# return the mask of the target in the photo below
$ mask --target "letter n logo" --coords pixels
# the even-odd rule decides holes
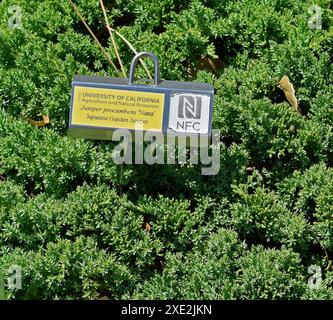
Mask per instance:
[[[197,119],[201,119],[201,115],[202,97],[193,95],[180,95],[179,99],[178,112],[178,118]]]

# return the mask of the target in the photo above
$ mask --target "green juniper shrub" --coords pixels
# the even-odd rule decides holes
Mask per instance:
[[[204,223],[205,215],[205,210],[190,210],[190,203],[186,200],[178,200],[166,198],[160,195],[159,198],[155,199],[144,197],[142,199],[138,204],[138,209],[147,217],[147,221],[152,225],[152,236],[162,242],[162,245],[165,250],[181,251],[185,251],[190,248],[193,237],[200,225]],[[192,219],[188,219],[190,215]]]
[[[48,243],[47,248],[41,248],[36,251],[23,252],[18,248],[0,258],[0,265],[2,270],[7,270],[12,265],[20,266],[22,270],[22,285],[26,290],[5,290],[8,298],[25,299],[96,299],[106,295],[111,298],[119,298],[122,290],[125,290],[135,279],[126,266],[116,261],[113,255],[103,250],[99,249],[96,243],[92,238],[79,237],[74,241],[62,239],[58,241]]]
[[[59,207],[59,202],[53,199],[49,200],[43,195],[28,200],[27,202],[21,202],[1,212],[0,220],[2,228],[2,231],[0,235],[0,241],[1,245],[14,248],[17,247],[22,247],[24,251],[29,250],[34,250],[47,245],[48,242],[53,241],[60,237],[61,229],[61,225],[57,221],[57,212],[54,208]]]
[[[310,230],[302,213],[294,213],[288,210],[284,204],[274,192],[268,192],[265,188],[259,187],[253,190],[249,190],[242,186],[237,186],[234,191],[240,196],[240,201],[230,205],[231,224],[236,231],[250,242],[266,244],[272,246],[278,246],[283,245],[298,250],[307,250],[311,240]]]
[[[313,2],[308,0],[223,1],[211,0],[128,0],[104,1],[110,24],[128,40],[137,51],[153,51],[159,59],[161,79],[210,83],[215,88],[213,128],[220,130],[220,170],[215,176],[201,176],[201,166],[187,163],[172,165],[116,165],[111,158],[116,142],[69,138],[67,132],[72,79],[75,74],[120,77],[101,52],[68,1],[46,0],[2,0],[0,6],[0,275],[16,264],[22,269],[22,289],[5,288],[5,299],[122,299],[332,299],[333,215],[333,110],[332,34],[333,9],[329,0],[316,1],[322,16],[320,28],[311,28]],[[73,1],[115,64],[119,65],[98,0]],[[290,106],[278,83],[284,75],[288,76],[295,89],[301,113]],[[115,38],[127,75],[134,53],[116,33]],[[22,27],[13,29],[7,25],[13,15],[8,8],[17,5],[22,13]],[[311,266],[320,267],[322,281],[316,289],[311,286]],[[34,127],[30,120],[39,121],[44,114],[50,117],[50,123],[43,127]],[[147,78],[146,71],[138,64],[136,78]],[[154,65],[150,59],[144,59],[151,73]]]
[[[321,164],[319,165],[315,165],[304,172],[297,171],[290,177],[281,182],[278,187],[281,197],[291,210],[304,214],[311,225],[314,239],[317,241],[328,250],[333,251],[333,235],[332,231],[333,201],[332,197],[333,183],[333,173],[332,168],[327,168],[325,164]]]
[[[308,287],[307,288],[305,293],[303,294],[302,299],[311,300],[332,300],[333,297],[331,287],[332,289],[332,282],[333,278],[332,271],[327,271],[329,272],[325,272],[324,277],[323,276],[322,271],[319,276],[312,272],[311,275],[319,278],[316,278],[321,280],[314,280],[319,282],[319,286],[315,288],[317,289],[312,289]]]
[[[24,188],[20,185],[14,182],[15,181],[6,180],[0,183],[0,201],[1,205],[0,209],[2,213],[20,203],[24,203],[25,202],[27,197],[25,193]]]
[[[1,163],[0,174],[4,174],[23,184],[34,193],[42,191],[59,196],[73,189],[73,182],[77,182],[83,179],[88,166],[90,149],[90,144],[86,141],[59,136],[55,131],[43,128],[41,129],[34,127],[27,121],[22,120],[16,121],[2,110],[0,112],[0,130],[1,134],[0,147],[0,161]]]
[[[97,186],[92,188],[88,185],[84,185],[69,195],[63,204],[56,211],[58,222],[61,226],[65,237],[70,239],[74,239],[80,236],[87,236],[95,238],[100,247],[115,254],[118,260],[138,268],[147,265],[153,264],[156,254],[161,250],[159,241],[152,241],[149,233],[141,227],[144,221],[141,213],[134,210],[135,206],[123,196],[118,196],[116,192],[110,189],[105,185]]]
[[[162,274],[157,274],[137,287],[132,298],[137,299],[226,299],[235,298],[233,283],[236,276],[237,268],[236,262],[245,249],[245,245],[239,242],[237,235],[234,231],[226,229],[221,229],[216,233],[211,235],[205,245],[195,249],[186,255],[179,253],[167,255],[163,272]]]
[[[261,246],[255,246],[243,256],[239,259],[238,266],[237,289],[240,299],[299,299],[305,292],[307,283],[305,278],[299,270],[301,261],[298,254],[290,250],[283,248],[281,250],[269,249],[265,249]]]

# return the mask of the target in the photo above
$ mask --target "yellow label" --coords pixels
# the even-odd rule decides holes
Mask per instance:
[[[73,94],[72,124],[97,127],[105,127],[131,129],[135,129],[136,123],[142,125],[143,130],[148,131],[162,131],[164,103],[164,94],[158,93],[124,90],[75,86]]]

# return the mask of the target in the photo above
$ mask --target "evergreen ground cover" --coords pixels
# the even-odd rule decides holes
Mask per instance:
[[[74,74],[108,76],[119,76],[102,54],[67,0],[3,0],[0,5],[0,270],[4,279],[11,265],[21,266],[23,288],[11,290],[5,286],[3,294],[6,299],[185,299],[333,299],[333,293],[333,86],[333,1],[327,0],[312,1],[304,0],[238,0],[125,0],[105,1],[111,26],[117,30],[139,51],[153,51],[159,59],[161,79],[211,83],[215,89],[213,127],[221,132],[221,169],[216,176],[202,176],[200,165],[115,165],[110,154],[116,143],[69,138],[67,132],[72,78]],[[81,0],[75,2],[89,25],[116,64],[117,59],[98,1]],[[291,107],[277,83],[285,74],[293,84],[302,114]],[[133,53],[119,36],[114,35],[127,75]],[[22,10],[22,26],[13,30],[8,27],[12,5]],[[39,119],[41,115],[49,115],[50,123],[42,127],[33,126],[27,119]],[[138,76],[146,77],[144,69],[138,67]],[[309,285],[316,275],[318,287]],[[154,70],[151,61],[146,60],[149,70]],[[316,20],[320,22],[319,28],[310,24]]]

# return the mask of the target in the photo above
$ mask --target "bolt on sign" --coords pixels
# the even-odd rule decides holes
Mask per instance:
[[[210,84],[159,80],[159,65],[157,57],[152,52],[141,52],[134,57],[131,64],[129,79],[121,78],[110,78],[90,76],[75,76],[72,83],[72,92],[69,125],[69,134],[74,137],[94,139],[112,140],[112,132],[117,129],[127,129],[133,132],[137,129],[139,124],[143,131],[168,135],[185,136],[198,135],[211,135],[212,114],[214,89]],[[143,84],[135,83],[134,78],[135,69],[138,61],[143,55],[153,58],[155,68],[154,73],[154,80],[152,84]]]

